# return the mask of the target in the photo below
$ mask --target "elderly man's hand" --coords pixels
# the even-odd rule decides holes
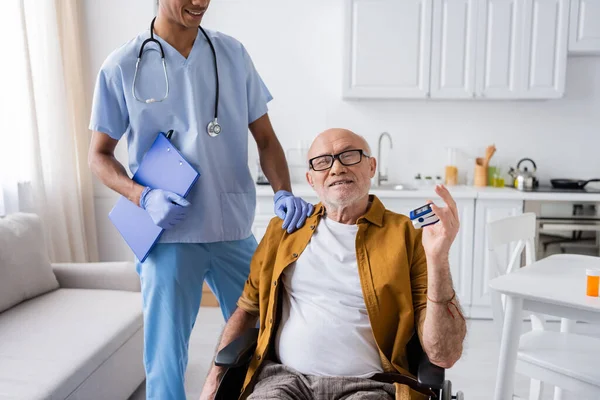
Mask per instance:
[[[458,232],[460,226],[458,212],[456,204],[446,187],[442,185],[437,185],[435,191],[442,199],[446,203],[447,207],[439,207],[430,201],[433,212],[441,219],[438,223],[424,227],[422,241],[428,261],[447,261],[450,248]]]

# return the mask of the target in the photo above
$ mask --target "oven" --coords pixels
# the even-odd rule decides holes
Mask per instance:
[[[543,201],[524,201],[524,212],[532,212],[536,214],[536,255],[538,260],[554,254],[567,253],[600,256],[600,203],[593,202]]]

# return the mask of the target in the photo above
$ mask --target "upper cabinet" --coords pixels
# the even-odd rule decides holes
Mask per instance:
[[[596,0],[571,0],[571,4],[569,42],[569,53],[579,55],[600,55],[600,1]]]
[[[523,64],[522,37],[523,29],[523,0],[478,0],[480,7],[478,18],[478,26],[476,32],[478,39],[476,80],[477,84],[476,96],[484,98],[519,98],[522,94],[521,68]]]
[[[477,96],[484,98],[513,99],[548,99],[562,97],[564,89],[567,55],[569,0],[480,0],[478,40]]]
[[[430,81],[432,98],[472,98],[475,91],[476,45],[477,14],[478,0],[435,0],[433,5],[432,48]]]
[[[386,0],[351,0],[347,2],[346,55],[344,93],[346,98],[405,98],[488,99],[547,99],[561,97],[564,93],[569,21],[569,0],[412,0],[408,1]]]
[[[426,98],[429,87],[429,76],[431,47],[431,16],[432,0],[348,0],[346,11],[346,37],[344,85],[344,98]]]
[[[564,93],[566,77],[569,25],[569,0],[524,0],[524,12],[523,63],[524,97],[545,99],[562,97]]]

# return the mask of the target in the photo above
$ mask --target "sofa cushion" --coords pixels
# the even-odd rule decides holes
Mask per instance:
[[[141,293],[120,291],[79,289],[59,289],[19,304],[0,315],[0,389],[0,399],[64,399],[108,359],[131,337],[142,328]]]
[[[42,225],[39,217],[33,214],[23,213],[14,213],[0,219],[0,312],[5,310],[28,299],[58,288],[59,286],[51,267],[45,242]]]

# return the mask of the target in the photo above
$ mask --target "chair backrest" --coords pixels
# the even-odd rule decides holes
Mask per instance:
[[[525,266],[535,262],[535,257],[536,217],[535,213],[525,213],[521,215],[509,217],[491,222],[487,224],[488,244],[488,252],[491,268],[489,279],[513,272],[516,269],[521,267],[521,256],[524,249],[525,251]],[[504,310],[505,296],[491,290],[491,299],[494,322],[497,328],[497,332],[501,337],[504,318]],[[508,263],[506,264],[499,260],[498,247],[505,246],[509,246],[515,244],[514,249],[510,255]],[[544,323],[543,318],[536,314],[531,315],[532,324],[534,329],[544,329]]]

